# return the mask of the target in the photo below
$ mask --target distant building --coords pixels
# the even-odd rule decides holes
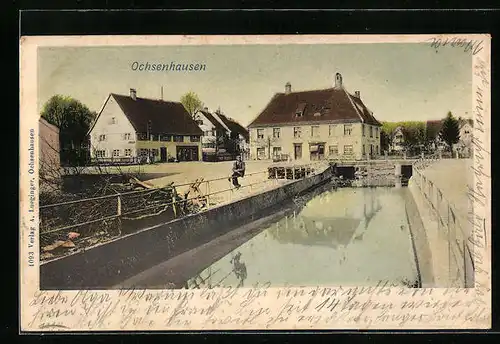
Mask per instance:
[[[235,120],[226,116],[219,111],[218,110],[215,114],[222,122],[228,130],[228,134],[231,141],[234,147],[227,147],[231,150],[237,152],[235,153],[244,154],[248,153],[249,147],[249,133],[247,129],[246,129]]]
[[[265,108],[249,126],[250,134],[250,152],[252,159],[268,159],[278,156],[286,156],[292,159],[309,161],[313,160],[342,158],[347,159],[361,159],[380,156],[380,138],[381,124],[361,100],[360,91],[355,91],[353,95],[344,88],[341,73],[336,73],[334,86],[328,89],[293,92],[290,83],[285,84],[285,93],[276,93],[271,99]]]
[[[460,118],[459,121],[460,137],[459,142],[454,146],[457,151],[460,157],[468,158],[472,156],[473,150],[472,144],[473,140],[473,119],[464,119]]]
[[[439,150],[437,151],[442,151],[447,149],[447,145],[446,144],[441,138],[441,137],[440,133],[442,128],[443,122],[443,120],[430,120],[426,121],[426,131],[427,135],[429,135],[435,139],[429,141],[430,146],[429,148],[434,151]]]
[[[58,127],[47,122],[44,118],[40,118],[39,123],[39,164],[41,173],[51,174],[56,174],[61,166],[60,155],[59,129]]]
[[[224,136],[227,135],[227,129],[221,122],[221,120],[216,118],[216,115],[210,113],[209,109],[205,107],[203,110],[198,110],[195,117],[198,125],[203,132],[202,141],[202,148],[203,160],[209,161],[213,161],[217,160],[217,152],[225,152],[224,140]]]
[[[226,116],[219,110],[214,112],[210,112],[207,107],[201,110],[196,113],[197,122],[203,132],[202,143],[202,149],[205,161],[215,159],[215,156],[219,155],[231,156],[233,159],[235,154],[245,154],[248,149],[249,135],[247,130],[236,121]]]
[[[405,141],[403,127],[401,126],[397,126],[394,130],[392,134],[392,140],[390,149],[394,152],[400,152],[404,151],[405,145]]]
[[[196,161],[201,160],[201,137],[203,132],[189,114],[181,103],[154,99],[138,98],[135,90],[131,88],[129,96],[110,93],[89,132],[90,138],[92,160],[130,163],[135,162],[158,161],[163,162],[175,160],[181,161]]]

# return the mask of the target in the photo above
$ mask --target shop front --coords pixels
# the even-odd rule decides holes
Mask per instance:
[[[177,160],[180,161],[198,161],[199,159],[198,146],[178,146],[176,147],[177,155]]]

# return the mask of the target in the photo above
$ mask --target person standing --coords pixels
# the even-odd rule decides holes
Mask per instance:
[[[242,160],[240,155],[238,155],[236,160],[233,165],[232,171],[233,171],[232,177],[229,178],[230,181],[232,178],[232,183],[237,189],[241,187],[241,186],[238,181],[239,176],[240,177],[244,177],[245,171],[245,164]]]

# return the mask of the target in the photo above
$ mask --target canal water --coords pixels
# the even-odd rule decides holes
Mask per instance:
[[[368,286],[386,282],[395,285],[418,287],[419,279],[405,207],[406,197],[412,197],[407,188],[378,187],[374,188],[337,188],[327,186],[311,195],[296,198],[283,217],[272,224],[265,227],[255,236],[189,280],[186,285],[191,288],[202,287],[246,287],[267,285],[272,287],[334,285],[341,286]]]

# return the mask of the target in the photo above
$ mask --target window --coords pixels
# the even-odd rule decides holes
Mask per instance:
[[[114,149],[112,153],[112,156],[115,157],[119,157],[120,155],[120,150],[118,149]]]
[[[362,146],[362,154],[365,155],[366,153],[366,149],[364,143]]]
[[[197,122],[196,123],[199,125],[203,125],[203,120],[199,119],[195,121]]]
[[[329,125],[329,136],[335,136],[336,132],[336,125]]]
[[[345,155],[349,155],[353,154],[353,146],[351,145],[345,145],[344,148],[344,153]]]
[[[264,129],[257,129],[257,139],[263,139],[264,137]]]
[[[265,156],[265,148],[257,148],[257,157],[260,158],[264,158]]]
[[[362,130],[362,136],[365,136],[365,125],[363,124],[361,124]]]
[[[370,137],[372,138],[373,136],[373,127],[371,126],[369,126]]]
[[[319,126],[311,126],[311,137],[318,137],[319,135]]]
[[[150,141],[157,141],[159,140],[159,136],[161,135],[150,134]]]
[[[129,157],[133,154],[132,153],[131,149],[125,149],[124,153],[125,155],[125,156]]]
[[[145,133],[137,133],[137,140],[138,140],[142,141],[147,140],[147,134]]]
[[[375,127],[375,130],[376,138],[379,138],[379,128],[377,127]]]
[[[192,135],[191,137],[190,135],[190,142],[199,142],[200,140],[200,136],[196,135]]]
[[[149,152],[148,149],[145,149],[143,148],[139,150],[139,155],[142,156],[147,156]]]
[[[334,156],[338,155],[338,145],[330,145],[329,148],[329,156]]]
[[[273,138],[279,138],[280,136],[280,128],[273,128]]]
[[[216,136],[216,130],[212,130],[212,132],[211,130],[212,136]]]
[[[348,124],[344,125],[344,135],[349,136],[351,135],[352,131],[352,126],[351,124]]]
[[[125,133],[124,136],[124,140],[131,140],[131,134],[129,133]]]
[[[212,135],[212,131],[209,130],[204,132],[204,136],[211,136]]]
[[[184,137],[181,135],[175,135],[174,138],[174,142],[183,142]]]
[[[116,124],[116,117],[112,117],[110,121],[111,124]]]
[[[105,141],[106,139],[106,135],[105,134],[101,134],[100,136],[99,134],[99,141]]]
[[[296,117],[302,117],[304,113],[306,105],[306,103],[300,103],[297,108],[295,113]]]
[[[167,134],[163,134],[161,135],[160,136],[160,141],[169,142],[172,140],[172,136]]]
[[[95,154],[97,158],[104,158],[106,156],[105,151],[106,150],[98,150],[94,153],[97,153]]]
[[[294,127],[294,138],[300,138],[301,136],[301,127]]]
[[[273,156],[277,156],[281,154],[281,147],[273,147]]]

